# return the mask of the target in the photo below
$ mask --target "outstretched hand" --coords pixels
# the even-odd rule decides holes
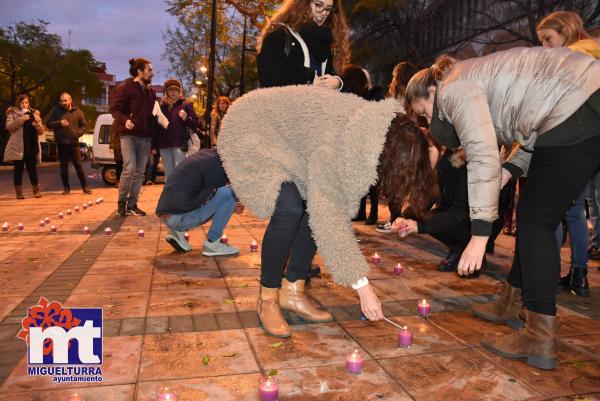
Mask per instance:
[[[459,275],[464,276],[470,275],[481,269],[483,259],[488,239],[488,236],[472,236],[472,237],[462,254],[457,269]]]

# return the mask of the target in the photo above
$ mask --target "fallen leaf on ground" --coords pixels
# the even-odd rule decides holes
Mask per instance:
[[[230,358],[234,357],[238,355],[236,352],[232,352],[234,353],[227,354],[222,357]]]
[[[38,261],[40,259],[36,257],[28,257],[27,261],[30,262],[32,262],[33,263]]]
[[[211,359],[209,355],[205,355],[202,360],[203,364],[206,366],[208,365]]]
[[[237,303],[232,299],[228,298],[227,298],[223,300],[224,303],[230,305]]]
[[[280,348],[285,344],[282,342],[277,342],[269,345],[271,346],[270,347],[276,348]]]

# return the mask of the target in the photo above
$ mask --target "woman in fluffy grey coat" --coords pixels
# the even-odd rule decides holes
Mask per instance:
[[[539,48],[517,48],[483,57],[454,63],[451,58],[442,58],[433,67],[420,71],[410,81],[407,90],[407,100],[415,112],[431,119],[431,135],[443,144],[453,148],[462,145],[467,157],[468,185],[472,238],[462,254],[458,269],[461,274],[471,273],[480,268],[493,221],[498,217],[499,190],[512,178],[527,173],[527,185],[519,201],[517,242],[513,264],[505,289],[495,302],[473,307],[476,315],[484,319],[525,328],[510,335],[484,338],[482,345],[505,358],[525,358],[528,364],[545,369],[555,369],[557,361],[555,338],[557,328],[555,295],[556,283],[560,270],[560,255],[555,243],[554,231],[572,202],[582,191],[587,182],[600,165],[600,61],[568,49],[547,49]],[[498,144],[508,145],[518,141],[521,149],[501,167]]]
[[[379,164],[387,194],[392,186],[398,189],[393,195],[416,205],[425,205],[421,200],[435,185],[429,162],[427,143],[417,127],[404,116],[396,116],[400,104],[392,99],[379,102],[370,102],[351,94],[345,94],[313,86],[290,86],[255,90],[235,102],[224,119],[220,137],[219,154],[236,195],[260,218],[271,218],[283,195],[299,201],[285,213],[286,219],[308,222],[298,230],[307,230],[307,235],[290,234],[291,247],[285,280],[296,283],[295,292],[278,290],[287,259],[287,253],[271,281],[265,281],[265,261],[263,256],[258,312],[264,327],[271,335],[287,337],[291,334],[279,308],[296,312],[300,309],[309,309],[311,316],[319,317],[318,311],[304,295],[303,284],[317,247],[336,283],[354,287],[359,295],[363,314],[373,321],[383,317],[380,304],[366,278],[368,266],[357,244],[350,220],[356,213],[361,198],[377,180]],[[298,244],[297,238],[305,238],[317,245]],[[389,164],[394,160],[405,163]],[[277,233],[281,236],[288,236],[285,232]]]

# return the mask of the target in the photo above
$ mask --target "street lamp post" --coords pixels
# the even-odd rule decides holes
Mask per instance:
[[[240,89],[240,96],[242,96],[245,92],[245,82],[244,78],[245,72],[245,59],[246,45],[247,23],[247,18],[245,15],[244,17],[243,33],[242,46],[241,56]]]
[[[207,126],[210,127],[211,122],[210,117],[212,106],[213,99],[215,70],[216,68],[215,64],[216,50],[216,30],[217,8],[217,0],[212,0],[211,21],[210,48],[209,61],[207,97],[207,103],[205,113],[205,121],[207,122]]]

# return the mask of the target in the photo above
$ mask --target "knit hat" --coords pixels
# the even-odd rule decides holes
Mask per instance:
[[[174,87],[182,91],[182,85],[180,81],[174,78],[170,78],[165,81],[164,86],[165,91],[168,91],[169,88]]]

